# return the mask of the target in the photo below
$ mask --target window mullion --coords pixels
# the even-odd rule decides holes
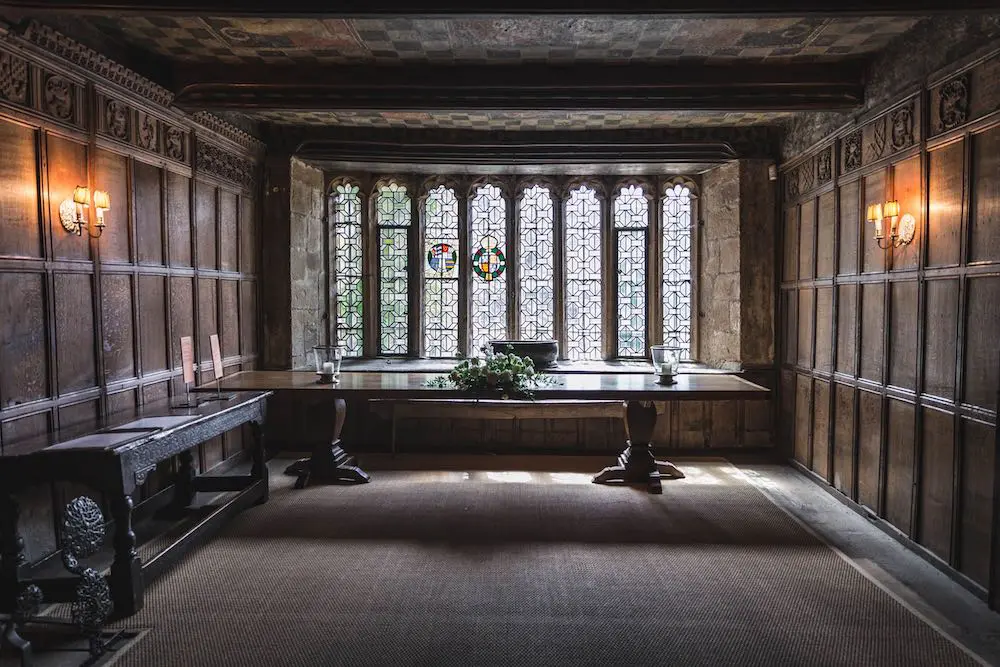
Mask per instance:
[[[554,268],[553,287],[553,338],[558,342],[559,358],[564,360],[567,355],[567,345],[565,307],[565,257],[566,239],[564,219],[564,207],[566,199],[560,189],[552,188],[551,194],[553,209],[553,264]]]

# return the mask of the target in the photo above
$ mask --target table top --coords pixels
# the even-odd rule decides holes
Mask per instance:
[[[113,413],[107,417],[91,419],[65,426],[53,432],[19,441],[5,446],[0,451],[0,460],[29,455],[45,450],[47,452],[116,449],[153,436],[160,436],[166,431],[194,426],[199,422],[269,396],[268,391],[239,392],[227,400],[213,400],[211,396],[192,394],[191,398],[199,403],[196,407],[175,407],[178,402],[184,400],[183,396],[159,400],[143,405]]]
[[[678,375],[674,385],[659,385],[655,374],[588,374],[556,375],[558,385],[537,388],[534,392],[536,399],[651,400],[669,401],[684,400],[714,400],[767,399],[771,391],[735,375],[700,374]],[[341,372],[339,383],[331,385],[317,384],[317,374],[309,371],[244,371],[222,378],[220,382],[222,391],[273,390],[277,391],[298,390],[327,391],[344,398],[391,399],[476,398],[471,394],[461,390],[425,386],[428,380],[439,377],[440,373],[360,372]],[[215,390],[214,383],[199,389]]]

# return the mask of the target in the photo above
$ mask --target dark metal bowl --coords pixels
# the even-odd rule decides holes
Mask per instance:
[[[501,340],[499,341],[489,341],[495,353],[513,351],[516,355],[529,357],[537,369],[544,369],[554,365],[558,355],[558,342],[554,340],[537,341]]]

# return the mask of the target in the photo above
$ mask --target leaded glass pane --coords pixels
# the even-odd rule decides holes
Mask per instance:
[[[662,204],[663,245],[663,343],[675,350],[679,358],[688,360],[691,356],[691,258],[692,220],[691,194],[688,188],[678,184],[670,188],[665,192]]]
[[[566,319],[567,357],[572,360],[600,360],[602,355],[601,240],[601,206],[595,190],[586,186],[580,186],[570,192],[565,208],[566,247]]]
[[[428,357],[455,357],[458,353],[459,269],[458,265],[459,233],[458,201],[453,190],[444,186],[440,186],[428,192],[424,207],[425,224],[424,311],[424,340],[425,352]]]
[[[362,295],[361,201],[358,185],[340,184],[335,187],[331,200],[333,219],[336,320],[335,333],[336,343],[344,347],[346,356],[361,356],[363,352]]]
[[[519,338],[523,340],[549,340],[553,338],[554,299],[553,294],[554,263],[553,242],[553,203],[548,187],[534,186],[524,190],[519,203],[519,224],[520,246],[519,251],[520,329]]]
[[[379,262],[380,330],[379,354],[406,354],[408,350],[408,307],[407,238],[411,214],[410,199],[404,186],[394,183],[390,183],[379,188],[376,203],[376,222],[378,226]]]
[[[641,187],[633,185],[622,188],[614,202],[614,216],[617,244],[617,355],[623,357],[645,357],[646,341],[646,228],[648,224],[648,202]]]
[[[501,340],[507,337],[506,232],[506,204],[501,190],[494,185],[488,184],[477,188],[471,202],[470,214],[471,222],[471,243],[473,268],[470,317],[473,353],[491,340]]]

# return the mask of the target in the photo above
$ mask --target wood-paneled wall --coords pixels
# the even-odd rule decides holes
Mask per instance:
[[[226,372],[255,367],[257,352],[258,193],[253,142],[220,122],[211,128],[166,106],[154,104],[105,79],[18,41],[0,46],[4,74],[11,73],[0,90],[0,242],[0,445],[184,392],[178,338],[193,335],[202,379],[211,374],[210,334],[219,333]],[[78,184],[109,191],[112,205],[102,237],[70,235],[60,223],[58,208]],[[205,470],[243,449],[241,434],[234,432],[200,447],[196,462]],[[51,509],[37,504],[24,508],[25,522],[44,522]],[[39,557],[48,540],[41,538],[28,551]],[[38,525],[26,527],[27,534],[47,532]],[[165,483],[162,475],[147,491]]]
[[[935,77],[892,106],[864,118],[782,167],[784,188],[781,297],[783,441],[790,455],[846,496],[867,508],[985,592],[1000,555],[990,548],[996,517],[997,405],[1000,386],[1000,134],[1000,52]],[[918,221],[911,244],[884,251],[875,244],[873,226],[864,220],[867,204],[894,199]]]

